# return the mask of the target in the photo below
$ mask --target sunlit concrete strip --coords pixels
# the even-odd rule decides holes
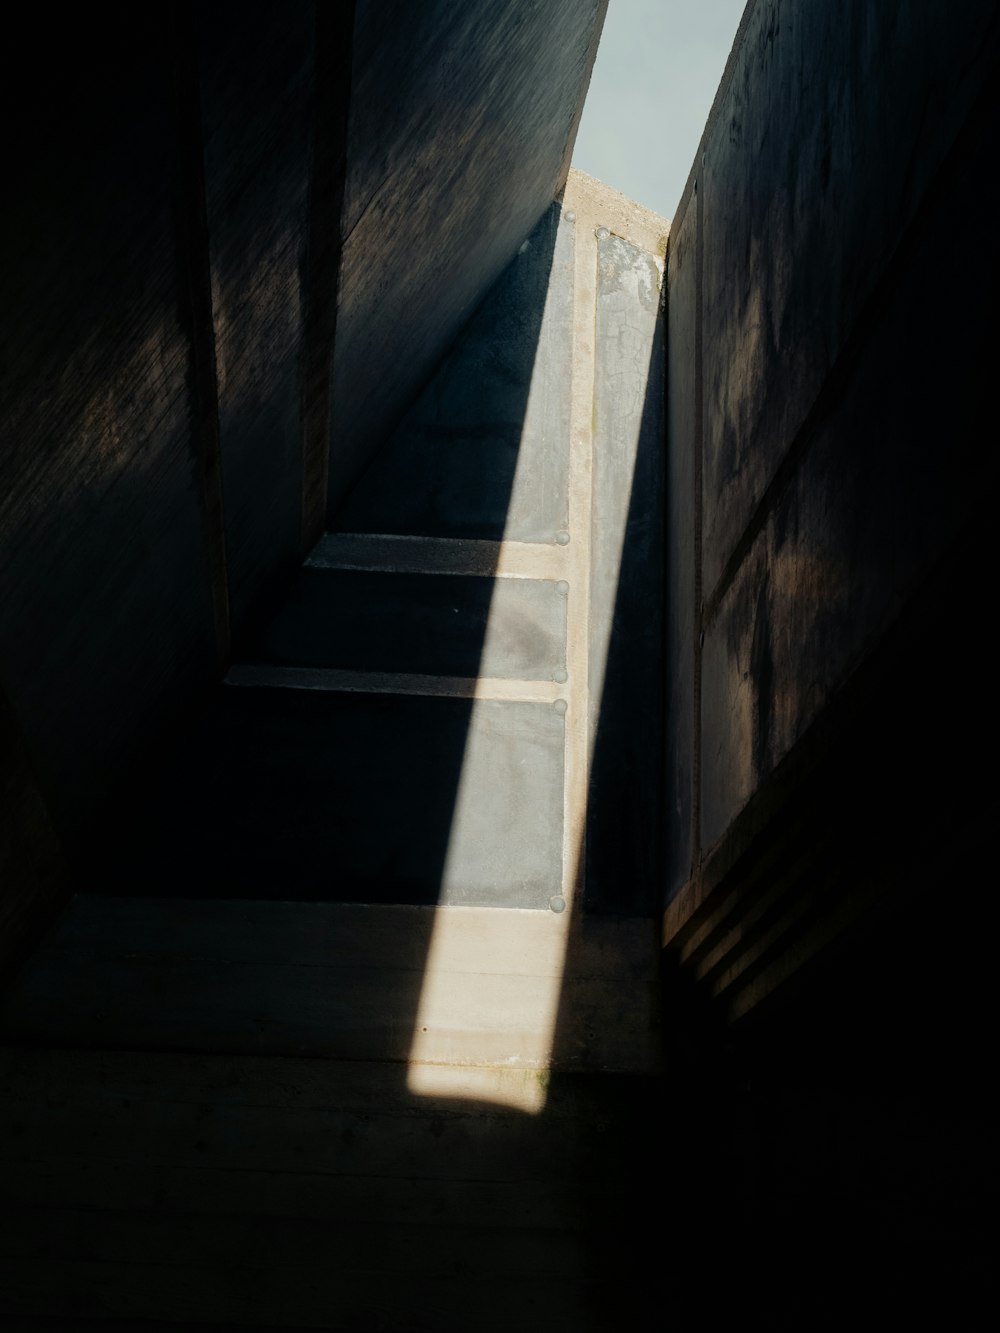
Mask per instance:
[[[493,1022],[507,1024],[506,1041],[496,1042],[496,1032],[483,1033],[483,1064],[503,1052],[503,1064],[534,1067],[540,1077],[533,1080],[522,1077],[490,1084],[490,1096],[529,1111],[542,1111],[564,981],[566,952],[571,932],[582,928],[572,905],[582,887],[590,746],[590,581],[598,228],[609,227],[663,259],[667,223],[577,172],[571,172],[563,204],[563,221],[574,224],[573,311],[569,441],[552,443],[569,449],[569,515],[561,576],[568,582],[567,667],[564,757],[564,802],[561,900],[553,900],[554,912],[526,913],[545,957],[544,977],[523,982],[531,994],[531,1024],[511,1022],[513,1015],[494,1014]],[[476,1008],[480,981],[477,973],[460,969],[467,950],[464,935],[471,924],[463,908],[437,909],[410,1058],[408,1085],[412,1091],[429,1095],[476,1095],[462,1072],[441,1059],[441,1032]],[[466,797],[460,780],[452,829],[452,845],[460,838]],[[541,577],[532,548],[522,547],[524,577]],[[628,513],[623,511],[612,535],[614,550],[619,558]],[[470,730],[462,774],[475,768],[475,735]],[[501,935],[516,927],[514,914],[504,912],[492,925]],[[552,369],[536,364],[531,393],[536,392],[536,378]],[[605,654],[610,623],[599,641]],[[523,480],[520,467],[515,477],[514,496]]]
[[[572,363],[570,425],[570,551],[573,565],[567,609],[567,667],[570,689],[566,722],[563,843],[563,886],[567,922],[572,921],[576,894],[582,893],[589,761],[588,745],[590,697],[588,692],[592,489],[594,434],[594,391],[597,258],[593,193],[585,188],[586,178],[573,171],[567,186],[564,208],[575,217],[573,358]],[[554,1007],[552,1017],[553,1032],[556,1016]]]
[[[407,1085],[411,1092],[431,1096],[477,1097],[536,1113],[544,1109],[554,1020],[563,975],[568,914],[510,909],[482,909],[444,906],[436,908],[408,1067]],[[500,993],[500,1004],[490,1002],[492,989],[483,979],[491,975],[505,975],[509,981]],[[454,819],[461,820],[460,801]],[[479,1037],[471,1045],[470,1030]]]
[[[502,678],[475,678],[414,674],[355,671],[346,669],[275,666],[263,664],[237,664],[231,668],[225,679],[226,685],[248,688],[271,688],[336,692],[461,698],[553,704],[564,697],[566,686],[556,682],[510,680]]]
[[[602,699],[619,575],[629,514],[629,503],[642,423],[642,406],[649,363],[662,311],[659,306],[670,223],[580,172],[578,186],[582,206],[588,221],[588,235],[598,244],[612,236],[622,239],[641,253],[644,263],[616,270],[617,356],[637,370],[643,389],[638,403],[623,404],[617,419],[624,428],[619,438],[595,439],[595,450],[609,450],[614,444],[625,452],[628,470],[620,478],[621,494],[614,506],[597,505],[598,483],[591,493],[595,504],[593,521],[600,526],[593,539],[593,576],[590,594],[590,693],[593,706],[598,708]],[[659,285],[655,293],[648,291],[651,271]],[[591,406],[596,423],[598,413],[592,384]],[[597,292],[595,287],[592,308],[597,325]],[[597,728],[591,727],[591,748]],[[620,394],[628,392],[623,382]]]
[[[571,562],[570,554],[565,546],[535,543],[377,534],[327,533],[319,542],[305,563],[310,568],[398,573],[472,575],[508,578],[560,580],[567,578]]]

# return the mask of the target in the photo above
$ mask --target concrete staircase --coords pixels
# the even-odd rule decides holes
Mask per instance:
[[[344,509],[339,530],[320,541],[279,610],[137,804],[100,886],[75,898],[3,1002],[0,1122],[4,1232],[0,1306],[5,1328],[313,1327],[346,1330],[638,1329],[653,1326],[654,1235],[643,1214],[657,1167],[660,1094],[656,928],[621,837],[618,888],[608,882],[608,824],[594,817],[593,756],[613,625],[629,624],[616,559],[636,512],[630,477],[657,385],[646,386],[658,301],[646,292],[645,356],[630,445],[595,452],[595,386],[622,366],[600,361],[601,291],[614,303],[655,273],[648,218],[628,219],[614,197],[572,177],[569,197],[553,208]],[[635,800],[650,799],[647,772],[637,769]],[[611,323],[605,346],[621,350],[622,329]]]

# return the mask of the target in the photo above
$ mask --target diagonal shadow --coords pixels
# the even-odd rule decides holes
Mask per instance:
[[[625,1309],[634,1327],[653,1327],[662,1316],[661,1297],[647,1278],[629,1288],[629,1273],[676,1275],[673,1210],[650,1201],[666,1199],[665,1147],[669,1108],[662,1079],[651,1070],[648,1056],[629,1048],[629,1009],[641,1014],[657,1008],[656,927],[663,885],[665,649],[664,563],[665,553],[665,286],[656,295],[658,310],[645,363],[635,363],[613,299],[619,266],[652,264],[651,258],[613,236],[599,241],[597,301],[590,661],[590,753],[586,813],[580,856],[583,892],[575,898],[564,963],[564,978],[586,975],[591,962],[595,924],[617,925],[622,958],[633,960],[631,981],[597,993],[588,1013],[563,982],[552,1037],[552,1065],[567,1071],[603,1069],[597,1079],[607,1137],[587,1166],[592,1178],[586,1234],[591,1269],[622,1274],[616,1291],[595,1291],[595,1327],[612,1327]],[[607,1047],[608,1030],[625,1038],[618,1049]]]

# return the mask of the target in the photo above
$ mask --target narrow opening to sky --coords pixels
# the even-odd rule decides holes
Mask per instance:
[[[672,217],[684,187],[747,0],[610,0],[596,61],[573,156],[573,165],[663,216]]]

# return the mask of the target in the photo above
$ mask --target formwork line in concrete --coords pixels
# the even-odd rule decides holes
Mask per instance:
[[[395,573],[415,573],[490,576],[500,578],[558,580],[565,579],[570,562],[566,546],[535,543],[385,534],[326,533],[305,562],[308,568]]]
[[[296,667],[249,664],[235,664],[225,678],[225,685],[241,688],[270,688],[352,693],[367,693],[479,699],[556,704],[564,699],[566,686],[553,681],[524,681],[496,678],[481,678],[359,671],[331,668]]]

